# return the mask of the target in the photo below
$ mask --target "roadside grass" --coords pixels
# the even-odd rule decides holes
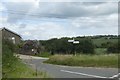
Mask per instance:
[[[43,57],[46,57],[47,58],[51,56],[53,56],[48,52],[43,52],[36,55],[33,56]]]
[[[42,72],[38,71],[37,73],[37,77],[36,75],[36,71],[34,70],[30,67],[20,61],[16,61],[18,62],[14,63],[12,67],[7,67],[3,68],[3,72],[6,73],[3,77],[4,78],[46,78],[49,76],[45,73],[47,72]]]
[[[86,55],[83,54],[75,56],[71,55],[55,55],[51,57],[46,61],[43,62],[46,63],[61,65],[74,66],[89,67],[101,67],[114,68],[118,68],[118,55],[117,54],[113,54],[105,55],[106,54],[102,55]]]
[[[13,54],[15,51],[13,51],[18,49],[13,49],[17,47],[11,43],[12,42],[6,41],[4,43],[3,41],[2,54],[2,62],[3,60],[2,65],[2,78],[4,78],[6,80],[12,78],[46,78],[49,76],[45,73],[47,72],[39,72],[39,70],[36,77],[36,71],[27,65],[23,63],[20,59]]]

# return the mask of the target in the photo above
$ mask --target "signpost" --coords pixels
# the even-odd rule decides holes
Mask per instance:
[[[74,41],[73,44],[79,44],[79,41]]]
[[[68,40],[68,42],[74,42],[74,38],[73,40]]]
[[[75,45],[73,44],[79,44],[79,41],[75,41],[74,38],[72,40],[68,40],[68,42],[72,43],[74,46],[74,54],[76,55]]]

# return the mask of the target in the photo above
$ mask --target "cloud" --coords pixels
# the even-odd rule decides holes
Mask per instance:
[[[0,21],[1,22],[4,24],[0,24],[0,26],[4,26],[15,32],[22,35],[23,39],[47,39],[55,37],[60,37],[85,35],[106,34],[117,34],[117,29],[118,23],[117,25],[118,20],[117,9],[118,5],[117,3],[107,2],[83,2],[41,2],[33,0],[30,1],[32,2],[5,2],[1,3],[2,5],[0,8],[4,14],[5,15],[1,16]]]
[[[94,35],[109,34],[116,34],[117,36],[118,32],[118,14],[112,14],[110,15],[105,16],[93,17],[82,17],[81,19],[81,17],[71,21],[71,25],[77,30],[75,30],[77,35],[81,34],[82,35]]]
[[[19,20],[24,19],[27,14],[33,5],[32,3],[21,3],[9,2],[5,2],[7,3],[3,3],[3,4],[6,9],[7,10],[2,12],[5,13],[7,13],[8,17],[7,15],[8,18],[7,20],[9,23],[13,23],[18,21]]]
[[[22,22],[19,26],[20,29],[24,29],[26,26],[27,25],[23,23]]]
[[[30,2],[29,3],[27,2],[18,2],[20,3],[12,2],[4,3],[5,8],[6,7],[8,14],[8,22],[15,22],[20,19],[20,20],[28,17],[31,18],[29,17],[34,18],[32,17],[41,18],[64,18],[62,19],[68,18],[83,17],[83,16],[85,17],[94,16],[107,15],[112,14],[117,12],[117,3],[104,2],[100,3],[96,2],[97,3],[93,2],[93,3],[88,2],[90,3],[74,2],[49,2],[51,3],[45,2],[35,2],[34,0],[34,3]]]
[[[36,1],[45,2],[118,2],[120,0],[38,0]],[[4,2],[33,2],[37,0],[35,0],[1,0]]]
[[[118,14],[112,14],[110,15],[105,16],[91,17],[79,17],[74,20],[71,21],[72,25],[75,27],[80,28],[84,28],[85,29],[91,27],[103,28],[107,27],[111,28],[109,27],[117,27],[118,25]]]

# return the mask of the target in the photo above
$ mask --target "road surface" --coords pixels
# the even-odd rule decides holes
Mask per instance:
[[[37,71],[43,71],[48,73],[46,74],[48,74],[53,78],[108,78],[113,79],[117,77],[118,77],[119,74],[120,76],[120,73],[118,73],[118,69],[116,68],[100,68],[84,67],[78,67],[62,66],[58,65],[46,64],[42,62],[46,60],[49,58],[36,57],[24,55],[19,55],[19,56],[23,61],[25,63],[29,65],[35,69],[39,70]]]

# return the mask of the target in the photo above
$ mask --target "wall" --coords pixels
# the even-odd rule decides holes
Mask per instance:
[[[15,41],[15,44],[19,44],[21,42],[21,38],[17,35],[13,33],[12,32],[5,29],[3,29],[2,32],[3,39],[7,39],[12,41],[14,43]],[[16,39],[12,40],[13,36],[15,38]]]

